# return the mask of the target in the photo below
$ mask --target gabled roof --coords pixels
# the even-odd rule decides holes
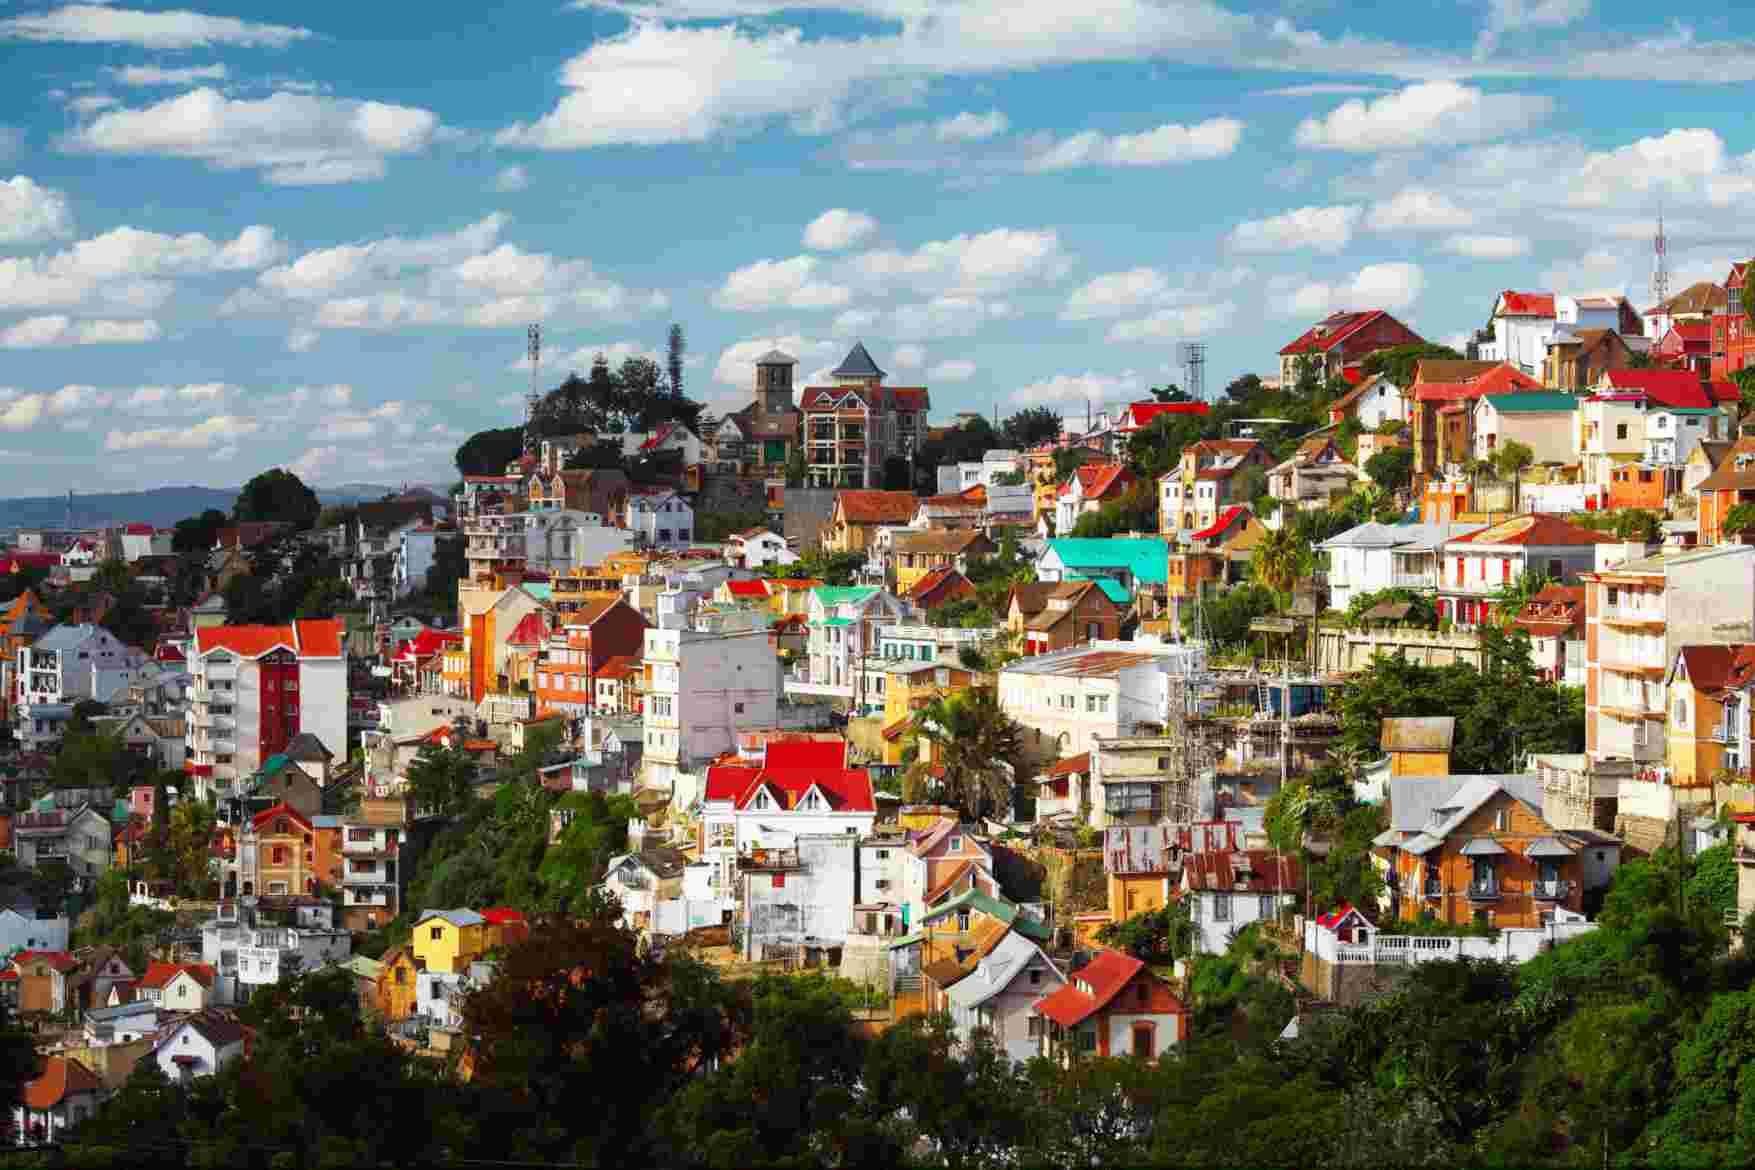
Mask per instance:
[[[906,531],[894,533],[891,546],[898,552],[951,555],[965,554],[974,544],[987,542],[985,535],[977,529],[955,529],[951,530]]]
[[[1621,369],[1605,371],[1597,385],[1598,392],[1637,392],[1654,402],[1671,407],[1706,409],[1721,403],[1738,401],[1740,393],[1735,384],[1723,381],[1702,383],[1692,370],[1651,369]]]
[[[1210,409],[1206,403],[1197,401],[1170,402],[1144,401],[1128,404],[1123,410],[1117,428],[1125,431],[1148,428],[1158,417],[1201,416],[1209,415]]]
[[[479,912],[484,921],[491,925],[501,926],[526,922],[525,915],[521,912],[509,907],[491,907],[483,909]]]
[[[1470,544],[1478,546],[1512,546],[1543,547],[1614,543],[1617,538],[1610,534],[1583,528],[1546,513],[1518,516],[1469,534],[1453,538],[1448,544]]]
[[[1755,646],[1744,644],[1726,645],[1703,644],[1680,646],[1666,682],[1673,683],[1679,679],[1679,668],[1685,671],[1687,681],[1699,691],[1718,692],[1735,683],[1733,676],[1746,677],[1751,673],[1751,665],[1755,663]]]
[[[954,587],[959,581],[973,590],[973,586],[962,573],[955,568],[948,566],[931,570],[912,585],[906,593],[908,599],[918,603],[926,600],[941,589]]]
[[[794,366],[798,364],[798,360],[777,349],[773,349],[763,354],[756,359],[754,364],[759,366],[766,365],[777,365]]]
[[[1146,967],[1142,961],[1118,951],[1105,948],[1083,967],[1071,973],[1074,980],[1038,1002],[1036,1012],[1064,1027],[1074,1027],[1106,1007]],[[1089,994],[1080,988],[1080,982],[1091,988]]]
[[[1316,917],[1317,924],[1324,929],[1332,931],[1349,919],[1354,919],[1366,926],[1374,925],[1369,919],[1349,903],[1343,903],[1338,907]]]
[[[1507,774],[1503,775],[1456,775],[1440,777],[1390,777],[1389,806],[1392,830],[1441,841],[1479,808],[1502,791],[1521,801],[1540,817],[1543,796],[1539,779],[1534,774]],[[1442,814],[1434,825],[1434,814]]]
[[[1018,584],[1013,586],[1008,597],[1006,608],[1008,614],[1015,603],[1023,618],[1028,618],[1046,608],[1047,600],[1055,584],[1050,582],[1033,581]]]
[[[1270,850],[1246,850],[1237,852],[1217,851],[1191,852],[1185,856],[1183,864],[1184,882],[1189,890],[1223,892],[1242,890],[1257,893],[1272,893],[1299,889],[1303,880],[1301,865],[1295,856]]]
[[[283,802],[255,815],[252,819],[252,826],[260,831],[263,827],[277,817],[284,816],[291,819],[306,831],[310,831],[313,827],[310,821],[296,809]]]
[[[1048,768],[1045,775],[1052,777],[1077,774],[1086,774],[1090,772],[1091,766],[1091,753],[1087,751],[1078,755],[1072,756],[1057,761]]]
[[[541,610],[532,610],[522,617],[506,640],[507,646],[541,646],[546,640],[548,631]]]
[[[949,997],[957,1007],[972,1009],[1006,990],[1034,959],[1041,958],[1058,977],[1058,971],[1036,943],[1016,931],[1008,931],[978,962],[968,976],[957,981],[947,989]]]
[[[1728,306],[1728,298],[1725,288],[1711,281],[1700,281],[1647,310],[1646,315],[1664,313],[1672,315],[1682,313],[1702,313]]]
[[[765,599],[770,595],[765,582],[759,579],[749,580],[727,580],[724,584],[728,593],[735,597],[741,597]]]
[[[161,1031],[154,1047],[155,1051],[169,1043],[172,1038],[186,1026],[201,1035],[214,1049],[221,1049],[246,1040],[248,1033],[244,1026],[231,1016],[212,1009],[206,1009],[173,1022]]]
[[[1521,316],[1545,318],[1552,318],[1556,316],[1555,295],[1550,292],[1519,292],[1507,290],[1500,295],[1496,316]]]
[[[1585,623],[1584,586],[1548,585],[1527,602],[1514,622],[1516,626],[1535,635],[1554,637],[1572,634],[1579,638],[1584,637]]]
[[[22,1103],[27,1109],[39,1111],[50,1110],[61,1104],[70,1096],[80,1094],[95,1094],[102,1090],[102,1084],[98,1077],[77,1061],[64,1056],[50,1056],[45,1058],[41,1073],[23,1086]]]
[[[820,585],[812,588],[811,593],[826,609],[845,604],[860,604],[882,591],[876,586],[834,586]]]
[[[1755,462],[1738,467],[1739,457],[1746,456],[1755,458],[1755,436],[1742,436],[1720,453],[1714,469],[1695,489],[1700,492],[1737,489],[1755,487]]]
[[[342,657],[346,625],[339,619],[325,620],[298,620],[283,626],[255,625],[230,625],[201,628],[195,631],[194,654],[203,655],[223,648],[245,659],[259,658],[279,648],[291,650],[301,657],[316,658],[338,658]]]
[[[912,520],[919,503],[913,492],[865,490],[845,490],[837,494],[837,505],[847,523],[866,524],[905,524]]]
[[[1387,315],[1382,309],[1354,312],[1337,312],[1319,322],[1279,351],[1281,355],[1318,352],[1325,353],[1373,322]]]
[[[460,928],[482,925],[485,920],[482,915],[472,910],[462,908],[458,909],[429,909],[423,912],[416,922],[416,926],[431,919],[438,918]]]
[[[1136,478],[1128,466],[1120,463],[1095,463],[1082,465],[1075,469],[1074,475],[1060,490],[1059,494],[1063,496],[1070,495],[1076,482],[1082,499],[1106,499],[1126,489]]]
[[[1415,367],[1415,388],[1426,383],[1464,383],[1472,380],[1501,364],[1496,362],[1475,360],[1428,358],[1419,360]]]
[[[1483,395],[1481,400],[1487,403],[1495,410],[1502,413],[1575,412],[1578,408],[1578,398],[1569,393],[1554,391],[1528,391],[1519,393],[1491,394]]]
[[[72,955],[65,951],[52,950],[24,950],[14,955],[12,961],[15,966],[20,966],[33,961],[42,961],[58,972],[65,973],[76,969],[79,965]]]
[[[1065,537],[1047,541],[1047,550],[1053,552],[1068,570],[1094,575],[1101,569],[1125,569],[1140,581],[1153,584],[1162,584],[1167,582],[1169,543],[1159,538],[1083,538]]]
[[[1245,523],[1252,513],[1246,505],[1232,505],[1221,511],[1213,524],[1190,534],[1190,538],[1196,540],[1210,540],[1222,534],[1233,524],[1242,519]]]
[[[975,910],[1039,942],[1047,942],[1053,933],[1043,924],[1015,904],[974,888],[927,912],[920,922],[924,925],[964,909]]]
[[[297,762],[320,762],[333,760],[333,754],[316,735],[309,732],[302,732],[292,737],[284,750],[284,754],[291,760]]]
[[[831,371],[831,376],[839,378],[875,378],[880,380],[885,377],[885,372],[878,367],[861,341],[856,341],[851,349],[838,367]]]

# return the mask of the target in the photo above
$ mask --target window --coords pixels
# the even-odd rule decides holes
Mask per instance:
[[[959,933],[966,933],[970,930],[971,920],[971,912],[967,909],[958,910],[957,917],[957,928]]]
[[[1616,428],[1616,438],[1619,440],[1625,440],[1628,436],[1628,424],[1624,423],[1619,423]]]
[[[1547,575],[1557,582],[1564,578],[1565,574],[1563,561],[1556,558],[1547,560]]]
[[[741,702],[734,703],[734,712],[737,714],[743,714],[746,706]]]
[[[775,873],[772,877],[772,888],[777,889],[782,889],[785,885],[785,873]]]
[[[1027,1035],[1033,1039],[1040,1039],[1045,1033],[1045,1021],[1042,1016],[1031,1014],[1027,1019]]]
[[[1213,910],[1213,922],[1225,922],[1230,920],[1230,895],[1226,893],[1218,893],[1212,898]]]
[[[443,928],[440,926],[433,926],[430,931],[430,939],[434,941],[438,941],[442,939],[443,935]]]
[[[1029,981],[1031,986],[1036,986],[1040,985],[1042,976],[1042,971],[1035,969],[1029,970]]]
[[[1607,589],[1607,605],[1614,606],[1618,604],[1619,600],[1619,588],[1610,585]]]
[[[1087,1053],[1096,1051],[1097,1045],[1097,1038],[1094,1026],[1088,1026],[1078,1030],[1075,1034],[1078,1051]]]
[[[948,846],[948,851],[953,853],[960,852],[962,843],[960,836],[953,836],[949,839]]]
[[[1496,813],[1494,821],[1495,832],[1507,832],[1510,828],[1510,813],[1508,809],[1501,809]]]

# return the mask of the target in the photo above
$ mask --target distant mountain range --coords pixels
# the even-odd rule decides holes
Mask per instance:
[[[193,486],[169,486],[133,492],[74,494],[72,501],[72,525],[81,528],[135,522],[167,527],[210,508],[229,512],[240,489]],[[0,532],[25,527],[60,526],[67,522],[69,507],[67,496],[58,496],[0,499]],[[314,489],[323,505],[359,503],[400,491],[398,487],[359,482]],[[408,485],[412,488],[423,487],[444,495],[449,485],[422,485]]]

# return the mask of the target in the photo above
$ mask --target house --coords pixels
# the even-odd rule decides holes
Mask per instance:
[[[1407,422],[1409,404],[1403,388],[1399,387],[1384,374],[1378,373],[1364,378],[1329,406],[1329,422],[1338,425],[1353,418],[1364,431],[1374,431],[1387,422]]]
[[[1579,399],[1571,393],[1538,391],[1484,395],[1473,404],[1473,456],[1478,461],[1491,460],[1498,450],[1512,442],[1522,443],[1531,450],[1533,464],[1565,465],[1575,461],[1575,418]]]
[[[314,844],[314,828],[307,816],[283,802],[254,815],[239,828],[233,854],[222,863],[224,897],[309,894],[316,890],[318,876]]]
[[[772,477],[781,476],[793,452],[799,449],[801,417],[794,404],[794,371],[796,359],[775,349],[755,359],[756,384],[754,400],[742,410],[727,414],[713,437],[713,456],[718,473]]]
[[[1567,686],[1584,687],[1587,677],[1585,658],[1585,590],[1583,586],[1554,584],[1545,587],[1527,602],[1512,624],[1530,635],[1533,662],[1544,678]]]
[[[106,702],[133,679],[145,662],[144,654],[124,645],[104,627],[89,624],[64,624],[55,626],[16,654],[15,677],[18,693],[14,703],[14,727],[26,750],[37,750],[61,736],[77,702],[85,698]]]
[[[194,780],[195,795],[201,798],[259,770],[265,760],[279,752],[300,732],[311,732],[334,751],[347,745],[347,677],[344,621],[338,620],[298,620],[282,626],[230,625],[196,630],[188,664],[193,679],[187,720],[185,767]]]
[[[907,747],[914,747],[916,754],[927,753],[926,762],[937,764],[940,748],[912,732],[913,715],[934,697],[956,693],[975,685],[978,674],[951,658],[922,660],[886,657],[877,673],[884,699],[883,722],[880,733],[883,742],[882,763],[900,767]]]
[[[425,970],[455,974],[465,972],[470,962],[485,952],[485,919],[478,913],[465,909],[442,910],[428,909],[417,919],[411,934],[414,957],[420,962]]]
[[[548,634],[535,664],[533,689],[539,706],[554,709],[570,716],[588,713],[594,708],[593,681],[609,660],[620,657],[637,657],[642,653],[645,632],[649,624],[638,611],[619,598],[586,603],[569,615]]]
[[[636,539],[648,548],[675,551],[686,549],[693,541],[695,528],[693,508],[681,494],[670,488],[658,487],[630,487],[628,498],[628,528],[636,534]]]
[[[1160,418],[1205,417],[1211,412],[1207,403],[1194,400],[1167,402],[1145,400],[1128,403],[1118,412],[1113,429],[1120,443],[1124,443],[1134,434],[1148,429]]]
[[[1460,466],[1470,458],[1473,450],[1473,403],[1484,395],[1512,393],[1542,389],[1542,383],[1511,364],[1447,359],[1424,359],[1416,364],[1409,423],[1417,486],[1442,477],[1446,470]]]
[[[1118,924],[1136,915],[1163,909],[1180,893],[1180,865],[1169,825],[1160,824],[1113,824],[1104,830],[1103,860],[1110,920]],[[1091,755],[1087,753],[1054,767],[1068,766],[1088,777]],[[1227,830],[1239,830],[1241,825],[1226,823]]]
[[[1650,369],[1614,369],[1601,374],[1579,405],[1577,443],[1583,482],[1608,484],[1613,465],[1639,462],[1653,449],[1647,440],[1669,440],[1658,447],[1675,462],[1685,461],[1692,443],[1731,435],[1739,392],[1732,382],[1701,382],[1689,371]],[[1661,430],[1653,424],[1652,411],[1664,415],[1667,425]],[[1687,433],[1678,445],[1677,430]]]
[[[552,462],[533,472],[527,482],[527,510],[532,512],[571,511],[597,516],[610,525],[617,525],[625,521],[630,484],[626,472],[618,468],[568,469],[553,466]]]
[[[796,563],[799,558],[788,546],[784,537],[765,528],[754,528],[733,535],[729,538],[730,552],[736,563],[746,568],[754,569],[772,565],[786,565]]]
[[[394,1022],[405,1020],[416,1014],[416,998],[418,978],[425,964],[416,959],[410,946],[393,947],[382,956],[377,981],[377,1010],[384,1020]]]
[[[1170,542],[1156,537],[1074,538],[1062,537],[1048,540],[1034,563],[1038,581],[1056,583],[1073,579],[1112,580],[1131,595],[1151,586],[1162,586],[1166,583]]]
[[[1188,1038],[1187,1010],[1165,980],[1147,970],[1143,962],[1115,950],[1103,949],[1085,965],[1071,970],[1066,985],[1041,999],[1036,1006],[1041,1054],[1059,1063],[1069,1064],[1079,1056],[1129,1056],[1150,1061],[1167,1054]]]
[[[877,629],[900,622],[907,614],[905,604],[892,594],[871,586],[832,587],[822,586],[812,590],[808,620],[807,675],[788,678],[786,684],[788,693],[828,695],[852,700],[859,707],[880,705],[883,696],[865,693],[863,665],[878,647]]]
[[[652,928],[654,910],[657,903],[682,896],[683,874],[687,858],[680,850],[653,845],[642,845],[637,851],[611,857],[601,889],[615,896],[622,908],[620,922],[623,927],[643,934]]]
[[[1358,367],[1366,357],[1379,350],[1423,342],[1421,337],[1384,310],[1337,311],[1311,327],[1279,351],[1278,367],[1282,386],[1290,387],[1297,383],[1306,362],[1313,364],[1318,378],[1324,381],[1341,377],[1343,370]]]
[[[1710,281],[1700,281],[1643,311],[1644,335],[1649,338],[1664,338],[1672,327],[1679,324],[1703,324],[1708,327],[1709,349],[1711,345],[1711,330],[1715,316],[1727,307],[1728,299],[1724,287]]]
[[[11,956],[10,969],[17,978],[16,1011],[23,1012],[62,1013],[72,1006],[69,994],[71,977],[79,970],[79,965],[72,955],[64,951],[25,950]]]
[[[891,537],[894,591],[904,595],[930,573],[947,568],[966,573],[975,559],[992,556],[998,547],[979,531],[972,529],[946,531],[897,531]]]
[[[1423,592],[1435,592],[1439,583],[1443,546],[1448,540],[1478,530],[1478,525],[1446,523],[1383,525],[1372,521],[1345,531],[1315,546],[1330,555],[1330,603],[1334,609],[1346,611],[1355,597],[1398,587]]]
[[[19,865],[35,870],[45,859],[58,858],[64,861],[78,881],[91,881],[109,869],[113,861],[111,824],[105,817],[88,803],[72,808],[38,808],[14,814],[12,825],[13,846]]]
[[[900,907],[904,928],[910,922],[926,923],[934,916],[939,908],[973,891],[990,898],[1004,900],[993,873],[993,854],[989,845],[955,818],[941,816],[927,827],[909,830],[903,848],[891,851],[896,863],[890,870],[892,893],[886,898],[878,891],[861,890],[861,901],[891,902]]]
[[[1200,440],[1184,448],[1178,465],[1158,479],[1160,534],[1167,536],[1211,526],[1226,508],[1234,503],[1248,504],[1254,501],[1237,498],[1232,489],[1238,474],[1251,467],[1258,468],[1264,476],[1274,462],[1265,445],[1254,439]]]
[[[172,1021],[161,1030],[151,1050],[151,1058],[170,1083],[185,1084],[197,1077],[213,1075],[230,1063],[245,1056],[248,1046],[248,1031],[230,1015],[206,1008]]]
[[[1205,650],[1200,644],[1098,641],[1071,649],[1021,658],[1005,664],[999,671],[999,698],[1002,709],[1028,732],[1026,744],[1045,760],[1060,759],[1094,747],[1099,737],[1109,739],[1160,732],[1171,716],[1173,680],[1205,671]]]
[[[954,530],[979,528],[987,523],[989,491],[985,486],[977,485],[960,493],[925,497],[921,499],[909,527],[917,531],[945,532]]]
[[[871,545],[879,529],[885,526],[906,526],[912,522],[918,509],[918,499],[912,492],[865,490],[845,490],[837,492],[829,523],[823,534],[822,545],[826,550],[834,552],[863,552]]]
[[[1195,948],[1203,954],[1223,954],[1232,936],[1241,928],[1257,921],[1276,921],[1284,908],[1301,905],[1304,878],[1298,857],[1259,848],[1255,850],[1195,850],[1183,857],[1182,889],[1195,930]]]
[[[1704,545],[1715,544],[1738,535],[1727,528],[1727,519],[1732,509],[1740,504],[1755,502],[1755,436],[1744,436],[1739,438],[1720,453],[1719,461],[1712,471],[1699,480],[1696,489],[1698,504],[1699,542]]]
[[[1408,922],[1428,915],[1445,924],[1474,922],[1497,927],[1537,927],[1551,921],[1557,908],[1579,914],[1586,886],[1585,841],[1561,831],[1543,819],[1541,786],[1534,775],[1512,776],[1397,777],[1390,781],[1391,827],[1375,839],[1379,855],[1387,859],[1392,915]]]
[[[1028,655],[1052,653],[1083,643],[1119,639],[1122,622],[1129,611],[1128,596],[1115,581],[1106,580],[1072,580],[1053,584],[1041,583],[1035,588],[1026,585],[1014,587],[1013,606],[1019,606],[1026,599],[1033,601],[1039,591],[1042,608],[1023,620],[1024,652]]]
[[[937,487],[940,494],[954,494],[976,486],[993,489],[1001,480],[1017,473],[1021,453],[1010,449],[996,448],[983,453],[981,460],[939,465],[937,469]]]
[[[833,385],[805,387],[799,397],[808,477],[811,486],[867,490],[883,482],[888,460],[912,460],[926,439],[930,395],[926,387],[897,387],[885,385],[886,374],[877,366],[862,343],[856,342],[840,365],[830,373]]]
[[[1724,304],[1713,307],[1712,324],[1712,357],[1711,378],[1726,379],[1755,363],[1755,330],[1743,309],[1741,298],[1749,261],[1733,262],[1722,287],[1725,295]]]
[[[1727,766],[1727,753],[1735,767],[1743,766],[1744,760],[1737,751],[1735,707],[1741,703],[1741,696],[1755,680],[1755,645],[1743,643],[1727,645],[1683,645],[1676,653],[1666,679],[1668,700],[1665,705],[1667,737],[1665,756],[1672,784],[1681,788],[1696,788],[1711,783]]]
[[[1303,441],[1292,456],[1269,470],[1267,478],[1267,493],[1280,502],[1280,510],[1324,510],[1336,496],[1349,494],[1365,478],[1356,466],[1346,460],[1331,437],[1319,437]]]
[[[1700,485],[1721,465],[1733,446],[1733,440],[1701,440],[1693,449],[1684,461],[1680,489],[1683,495],[1694,497],[1698,503]]]
[[[977,590],[973,583],[956,568],[938,568],[930,571],[918,579],[904,595],[904,600],[921,612],[928,612],[950,602],[976,597]]]
[[[71,1057],[54,1055],[43,1058],[38,1075],[23,1085],[20,1101],[12,1110],[12,1127],[18,1145],[36,1145],[57,1142],[66,1130],[95,1114],[103,1089],[99,1077]]]
[[[968,1045],[977,1029],[986,1030],[993,1044],[1014,1061],[1024,1064],[1042,1052],[1041,1017],[1037,1012],[1038,1002],[1066,985],[1066,976],[1035,940],[1017,931],[1007,931],[987,952],[971,952],[972,969],[953,978],[946,978],[941,988],[941,1004],[932,1005],[947,1011],[958,1039]]]
[[[1656,362],[1665,367],[1687,370],[1703,377],[1710,376],[1712,365],[1712,327],[1708,320],[1675,322],[1651,347],[1651,355]]]
[[[782,675],[765,627],[725,627],[717,629],[647,629],[642,656],[645,667],[643,723],[643,764],[649,780],[663,787],[673,784],[677,774],[689,772],[735,747],[737,732],[776,726]]]
[[[1073,475],[1061,486],[1056,501],[1054,533],[1064,537],[1072,536],[1079,519],[1082,515],[1098,513],[1105,503],[1119,501],[1136,479],[1132,469],[1122,463],[1090,463],[1076,468]]]
[[[1526,375],[1537,376],[1542,372],[1546,356],[1546,343],[1553,333],[1556,320],[1555,295],[1549,292],[1521,292],[1506,289],[1496,299],[1490,322],[1491,340],[1482,341],[1477,348],[1478,358],[1493,363],[1509,363]]]
[[[1443,545],[1443,567],[1438,589],[1438,614],[1461,625],[1476,625],[1488,622],[1494,596],[1505,586],[1521,579],[1525,573],[1541,573],[1554,582],[1567,583],[1596,568],[1596,546],[1616,543],[1612,535],[1576,526],[1549,514],[1520,515],[1490,527],[1450,539]]]
[[[1543,382],[1564,391],[1576,391],[1591,386],[1607,371],[1631,368],[1636,353],[1622,335],[1609,327],[1557,331],[1549,340],[1543,370]]]

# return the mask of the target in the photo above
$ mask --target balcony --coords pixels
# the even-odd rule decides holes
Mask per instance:
[[[1474,879],[1469,882],[1467,888],[1467,898],[1472,901],[1498,901],[1502,896],[1502,886],[1496,878]]]
[[[1569,880],[1538,880],[1532,884],[1532,894],[1536,899],[1546,901],[1563,901],[1570,896],[1572,884]]]
[[[1392,573],[1390,579],[1390,586],[1396,588],[1421,589],[1429,589],[1433,587],[1433,575],[1429,573]]]
[[[757,848],[739,855],[737,860],[738,868],[743,871],[777,872],[803,871],[803,867],[797,848],[779,849],[761,849]]]
[[[1710,730],[1709,737],[1712,742],[1723,744],[1734,742],[1734,730],[1723,725],[1717,725]]]

